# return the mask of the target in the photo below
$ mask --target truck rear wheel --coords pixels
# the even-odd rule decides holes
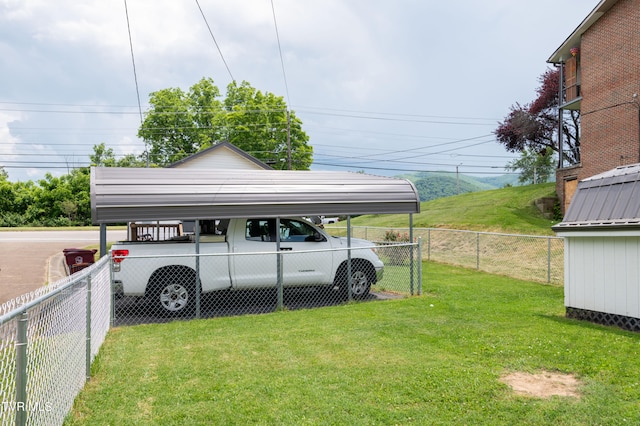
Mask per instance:
[[[173,316],[192,315],[195,309],[196,289],[196,280],[195,271],[190,268],[181,266],[170,267],[162,268],[154,272],[150,280],[151,294],[153,306],[160,315],[167,316]]]

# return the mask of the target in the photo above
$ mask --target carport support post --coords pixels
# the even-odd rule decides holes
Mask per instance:
[[[107,252],[107,231],[106,224],[100,224],[100,237],[99,235],[100,243],[100,257],[106,256]]]
[[[200,319],[201,313],[201,303],[200,268],[200,223],[199,225],[200,220],[196,218],[194,227],[195,235],[195,271],[196,275],[195,292],[195,296],[196,318]]]
[[[351,248],[351,217],[350,214],[347,218],[347,256],[348,254],[347,261],[347,274],[348,300],[352,301],[353,297],[352,290],[352,271]]]
[[[275,222],[275,227],[277,259],[277,305],[276,309],[280,311],[283,309],[283,256],[281,252],[280,242],[280,219],[281,218],[277,217]]]

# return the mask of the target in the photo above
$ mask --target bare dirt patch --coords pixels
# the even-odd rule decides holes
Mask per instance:
[[[500,381],[510,386],[516,394],[533,397],[544,398],[548,398],[552,396],[563,396],[580,398],[579,388],[581,383],[574,375],[543,371],[535,374],[520,372],[515,372],[501,377]]]

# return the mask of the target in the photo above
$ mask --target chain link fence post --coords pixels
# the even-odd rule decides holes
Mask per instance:
[[[109,320],[110,328],[115,326],[114,322],[116,317],[115,315],[116,299],[116,295],[114,277],[113,273],[114,263],[113,257],[109,251],[109,258],[107,264],[109,268],[109,282],[110,296],[111,304],[109,312],[110,317]]]
[[[548,237],[547,240],[547,283],[551,283],[551,238]]]
[[[26,406],[27,402],[27,346],[28,314],[26,310],[19,315],[17,322],[16,361],[16,377],[15,381],[16,387],[16,425],[23,426],[26,424],[27,416]]]
[[[479,270],[480,268],[480,232],[476,233],[476,270]]]
[[[90,379],[91,357],[91,333],[92,303],[92,278],[90,273],[87,278],[87,284],[86,307],[86,379],[87,383]]]
[[[353,299],[353,291],[352,287],[353,283],[352,271],[351,244],[351,217],[347,215],[347,290],[348,300],[350,303]]]
[[[418,237],[418,291],[418,296],[422,295],[422,282],[423,278],[422,271],[422,237]]]
[[[413,215],[409,213],[409,241],[411,242],[410,251],[410,295],[414,296],[414,285],[415,275],[414,271],[415,265],[415,249],[413,235]]]

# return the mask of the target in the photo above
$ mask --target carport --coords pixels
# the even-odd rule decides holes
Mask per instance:
[[[216,217],[227,218],[245,217],[252,214],[268,217],[314,215],[341,215],[418,213],[420,209],[419,195],[413,184],[409,180],[347,172],[314,171],[238,170],[210,170],[147,168],[115,168],[93,167],[91,171],[91,207],[93,223],[102,225],[136,221],[171,220],[191,220]]]
[[[413,241],[413,214],[420,211],[419,195],[413,184],[408,180],[357,173],[321,171],[231,170],[206,170],[151,168],[111,168],[93,167],[91,171],[91,206],[93,223],[101,226],[100,248],[102,254],[106,253],[106,225],[138,221],[192,220],[197,223],[199,219],[261,217],[279,219],[286,216],[347,215],[347,240],[351,240],[350,219],[352,215],[371,214],[409,214],[410,241]],[[196,253],[198,253],[199,233],[196,226]],[[276,248],[280,250],[278,238]]]

